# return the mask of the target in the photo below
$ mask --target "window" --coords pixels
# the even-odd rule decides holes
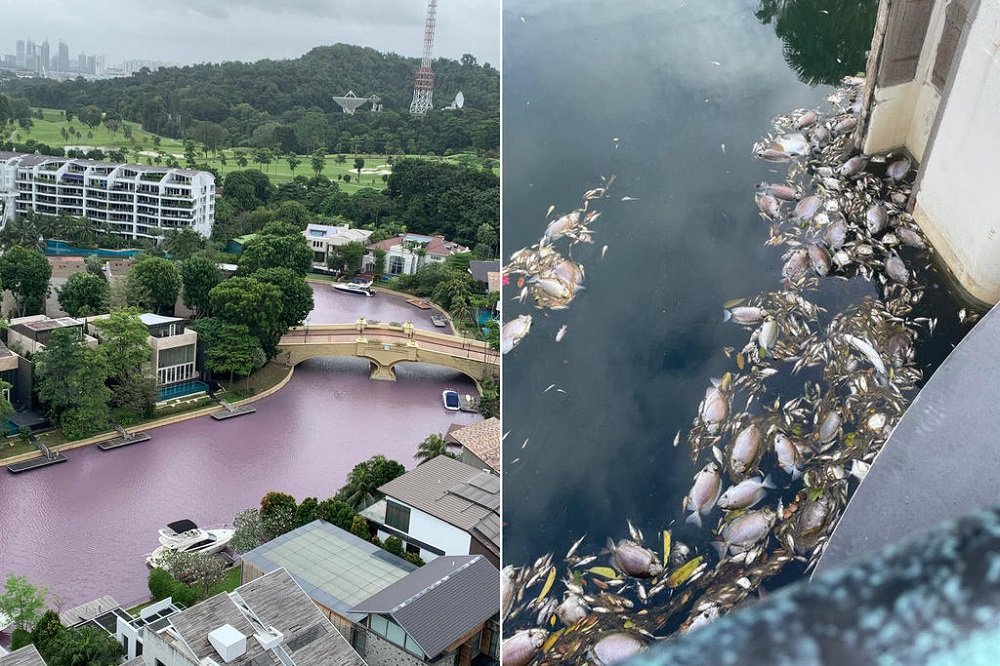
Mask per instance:
[[[410,516],[410,509],[395,503],[387,499],[386,510],[386,525],[404,532],[408,532]]]
[[[403,257],[399,256],[390,256],[388,262],[388,273],[392,275],[398,275],[402,274],[404,264]]]
[[[357,653],[363,658],[366,656],[366,639],[367,635],[365,631],[354,627],[352,635],[352,646]]]

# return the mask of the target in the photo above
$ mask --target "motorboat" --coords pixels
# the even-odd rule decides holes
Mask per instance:
[[[371,287],[371,281],[352,281],[354,282],[342,283],[334,283],[334,288],[343,292],[361,294],[372,298],[376,293]]]
[[[452,389],[445,389],[442,393],[442,399],[445,409],[452,411],[458,411],[460,408],[460,400],[459,393]]]
[[[433,325],[437,327],[446,327],[447,323],[445,318],[439,315],[431,315],[430,319]]]
[[[234,529],[213,529],[205,530],[200,528],[192,521],[185,519],[170,523],[164,528],[159,530],[159,541],[161,545],[147,557],[147,564],[152,567],[158,566],[164,555],[173,552],[187,552],[202,553],[211,555],[218,553],[227,547],[234,534]]]

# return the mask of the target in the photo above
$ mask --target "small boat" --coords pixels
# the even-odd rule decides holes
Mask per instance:
[[[430,318],[433,325],[437,327],[447,327],[446,319],[439,315],[432,315]]]
[[[361,294],[372,298],[376,293],[371,287],[371,281],[353,281],[355,282],[343,283],[334,283],[334,288],[343,292]]]
[[[460,408],[460,402],[459,393],[452,389],[447,389],[442,392],[442,399],[445,409],[452,411],[458,411]]]
[[[161,545],[148,556],[146,561],[151,568],[159,565],[164,555],[173,552],[194,552],[212,555],[218,553],[227,547],[234,534],[234,529],[213,529],[205,530],[198,527],[194,522],[185,519],[169,523],[166,528],[159,530],[159,541]]]

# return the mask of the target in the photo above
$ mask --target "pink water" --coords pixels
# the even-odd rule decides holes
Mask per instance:
[[[46,585],[55,596],[49,605],[63,610],[106,594],[127,605],[147,596],[145,556],[157,546],[157,530],[172,521],[186,517],[205,527],[231,524],[236,512],[256,504],[270,490],[290,493],[298,500],[311,496],[323,499],[334,494],[354,465],[380,452],[412,469],[417,445],[430,434],[446,432],[450,423],[475,423],[479,415],[445,411],[441,401],[442,389],[452,387],[467,393],[475,391],[472,381],[453,371],[421,364],[407,364],[397,369],[398,382],[371,381],[367,362],[359,359],[314,359],[298,365],[290,382],[276,394],[255,403],[257,413],[219,422],[206,416],[150,431],[151,441],[107,452],[92,446],[69,451],[67,463],[15,475],[0,470],[0,580],[10,573],[27,576],[34,585]],[[316,323],[337,323],[351,320],[335,304],[351,297],[368,302],[381,300],[317,292]],[[381,303],[386,312],[422,311],[388,298]]]

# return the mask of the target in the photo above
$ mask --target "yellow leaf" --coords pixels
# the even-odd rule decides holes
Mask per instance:
[[[676,588],[690,578],[704,560],[704,556],[699,556],[687,562],[669,575],[667,582],[668,587],[672,588]]]
[[[540,593],[537,598],[538,601],[542,600],[548,593],[551,589],[555,580],[556,576],[556,568],[552,567],[549,572],[548,576],[544,585]]]
[[[671,532],[668,530],[663,530],[663,561],[664,563],[668,562],[671,550]]]
[[[549,621],[550,626],[555,626],[556,622],[556,617],[555,615],[551,615]]]
[[[599,566],[597,567],[591,567],[588,571],[597,575],[610,579],[614,579],[618,577],[617,572],[613,569],[609,567],[603,567]]]
[[[564,631],[564,629],[559,629],[559,630],[550,634],[546,641],[544,642],[541,650],[543,653],[548,652],[557,641]]]
[[[744,302],[745,298],[739,298],[733,299],[728,301],[723,304],[723,307],[727,309],[737,306]]]
[[[742,353],[737,353],[736,358],[736,362],[739,369],[743,370],[745,366],[745,361]]]

